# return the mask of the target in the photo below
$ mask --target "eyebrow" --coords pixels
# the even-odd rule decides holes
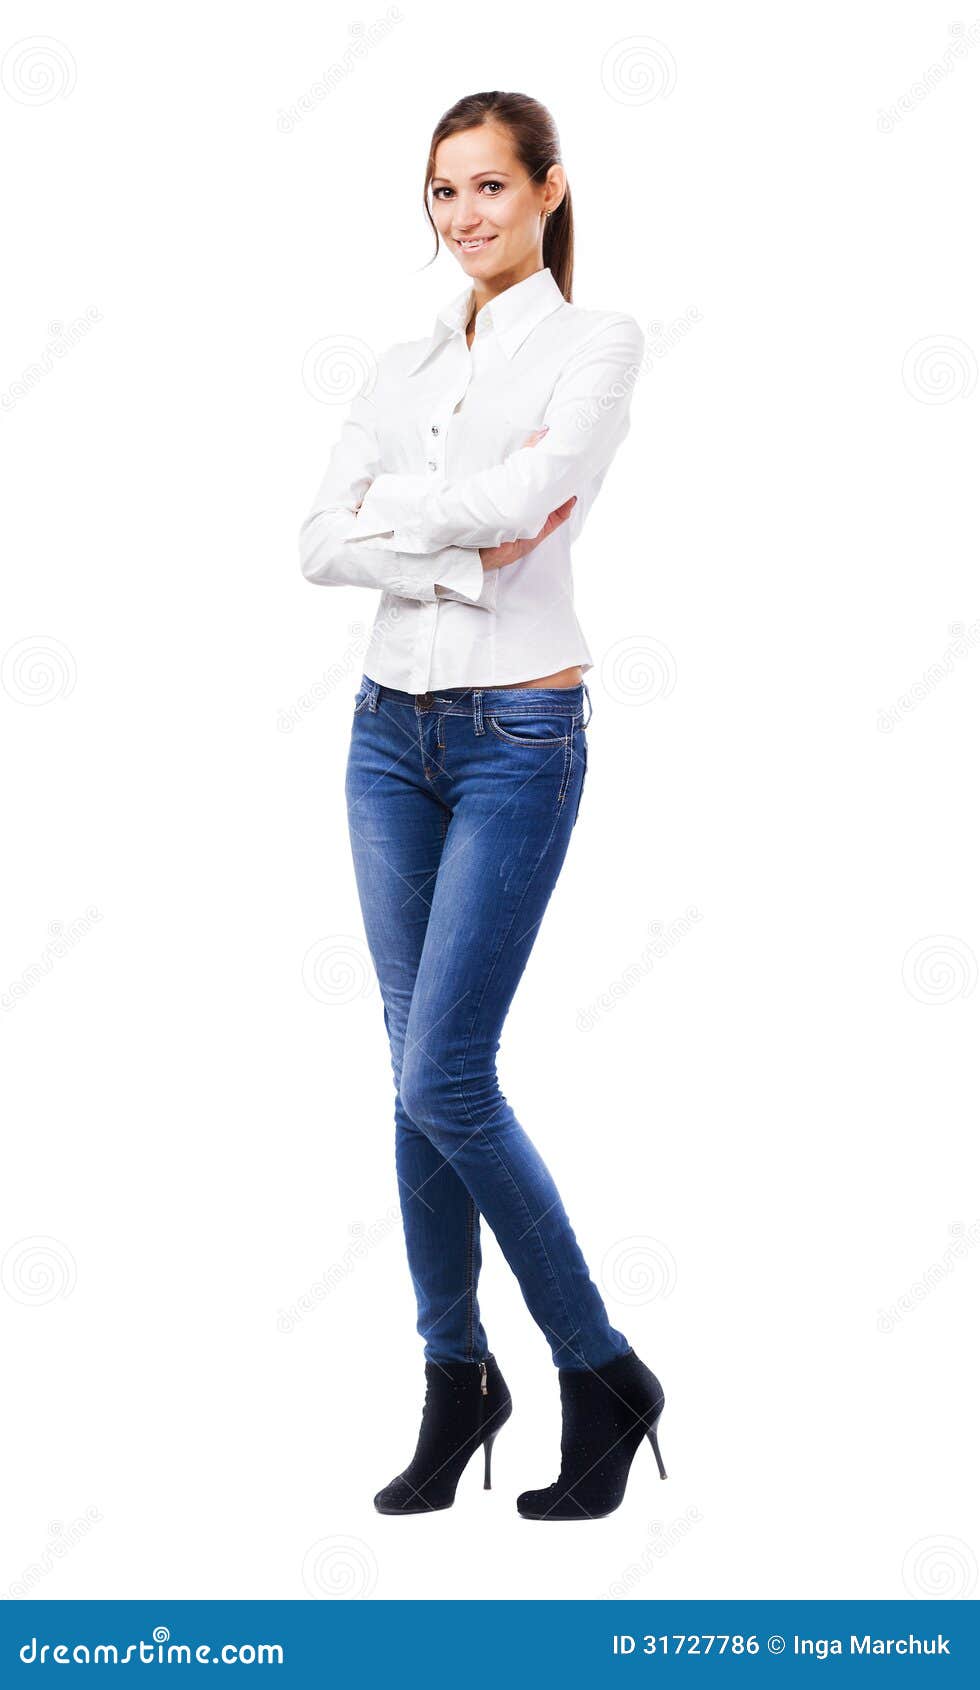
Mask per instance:
[[[477,180],[479,177],[491,175],[502,178],[510,174],[506,171],[497,169],[488,169],[474,173],[469,180]],[[436,182],[443,183],[451,183],[451,179],[442,177],[433,176],[431,180],[433,184]]]

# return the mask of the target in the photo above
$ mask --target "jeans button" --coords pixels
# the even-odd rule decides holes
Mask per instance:
[[[432,702],[433,696],[430,692],[426,692],[417,695],[416,698],[417,705],[421,708],[428,708]]]

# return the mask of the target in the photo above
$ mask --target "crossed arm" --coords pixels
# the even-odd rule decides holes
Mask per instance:
[[[549,430],[539,444],[524,446],[497,465],[453,482],[434,483],[424,475],[385,473],[381,467],[370,400],[355,399],[315,502],[300,532],[301,569],[315,583],[370,585],[425,601],[447,596],[491,609],[481,548],[495,548],[515,540],[536,541],[549,520],[585,482],[606,469],[629,429],[629,401],[643,353],[643,334],[633,319],[618,315],[604,323],[569,360],[558,379],[542,420]]]

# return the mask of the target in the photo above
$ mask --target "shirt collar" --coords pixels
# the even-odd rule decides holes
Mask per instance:
[[[493,332],[506,356],[510,360],[536,325],[566,302],[549,268],[545,266],[502,292],[481,309],[476,320],[478,333]],[[423,350],[406,372],[413,375],[437,347],[455,334],[464,332],[472,306],[472,288],[468,288],[445,304],[438,313],[432,333]]]

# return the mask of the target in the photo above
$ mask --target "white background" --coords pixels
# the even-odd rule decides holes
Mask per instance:
[[[976,1464],[978,1193],[977,430],[980,403],[975,171],[980,125],[980,35],[929,89],[959,16],[928,5],[603,5],[590,17],[502,2],[484,10],[413,4],[323,95],[298,104],[385,12],[184,4],[10,5],[3,19],[5,310],[0,321],[0,426],[5,464],[1,714],[4,754],[2,1342],[7,1378],[0,1592],[51,1597],[889,1597],[976,1594],[980,1531]],[[295,545],[349,394],[307,379],[321,341],[372,348],[423,335],[466,277],[432,242],[421,208],[426,146],[439,115],[464,93],[495,86],[534,93],[557,117],[577,222],[575,301],[637,316],[659,348],[634,391],[633,425],[576,551],[577,610],[595,656],[589,778],[569,857],[503,1037],[501,1085],[551,1166],[612,1316],[665,1384],[663,1485],[644,1443],[619,1512],[595,1524],[520,1521],[514,1497],[557,1476],[559,1409],[554,1365],[486,1228],[483,1317],[515,1398],[487,1495],[474,1460],[449,1512],[383,1520],[371,1497],[412,1455],[422,1397],[422,1355],[395,1204],[391,1078],[380,1000],[367,963],[346,834],[342,774],[373,595],[305,584]],[[16,44],[35,37],[56,97],[41,98]],[[90,328],[38,378],[46,347],[91,311]],[[701,917],[653,956],[650,926]]]

